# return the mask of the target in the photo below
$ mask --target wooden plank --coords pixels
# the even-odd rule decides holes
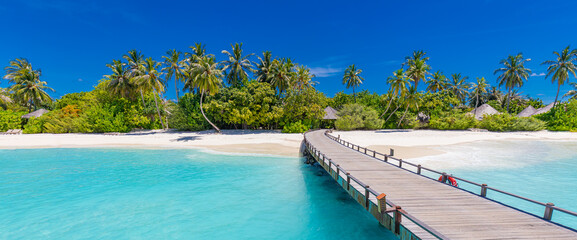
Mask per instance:
[[[352,175],[378,192],[387,194],[387,199],[402,207],[402,209],[451,239],[577,239],[577,232],[564,228],[542,219],[497,203],[428,178],[407,171],[394,166],[399,162],[392,160],[390,161],[393,165],[377,160],[371,156],[364,155],[364,150],[360,152],[346,147],[330,139],[324,135],[324,130],[306,133],[306,138],[315,148]],[[408,220],[403,220],[405,227],[414,233],[427,234],[424,230]],[[351,180],[351,187],[364,194],[364,188]],[[340,176],[346,180],[346,174],[340,171]],[[376,202],[373,196],[368,199]],[[429,239],[430,235],[423,238]]]

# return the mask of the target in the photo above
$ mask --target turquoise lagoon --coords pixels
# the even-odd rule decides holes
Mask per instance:
[[[488,184],[488,186],[545,203],[552,202],[557,206],[577,213],[577,141],[556,141],[552,140],[540,141],[518,140],[508,140],[506,141],[483,141],[439,147],[445,154],[414,159],[411,161],[420,163],[424,166],[434,166],[433,168],[474,182]],[[544,207],[526,201],[511,197],[489,190],[487,196],[490,198],[533,214],[542,217],[544,213]],[[558,211],[554,211],[552,220],[577,230],[577,218]],[[459,181],[460,187],[479,194],[481,188]],[[428,174],[432,179],[440,176]]]
[[[170,149],[20,149],[16,150],[0,150],[0,239],[395,239],[394,235],[384,228],[332,180],[318,168],[303,164],[302,159],[265,156],[227,155],[211,154],[195,150]]]

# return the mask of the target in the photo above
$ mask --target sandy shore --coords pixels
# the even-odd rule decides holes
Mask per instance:
[[[284,134],[277,131],[256,131],[226,130],[221,134],[215,134],[211,131],[195,132],[172,132],[150,131],[117,135],[93,134],[34,134],[12,135],[0,135],[0,148],[8,149],[19,148],[46,148],[69,147],[133,147],[156,148],[185,148],[206,149],[219,152],[234,153],[248,153],[267,154],[298,157],[303,134]],[[395,156],[406,159],[442,154],[444,152],[438,149],[440,146],[486,140],[506,140],[513,139],[536,140],[572,140],[577,141],[577,133],[539,131],[541,132],[520,132],[504,133],[460,131],[414,130],[381,130],[377,131],[352,131],[346,132],[336,131],[332,134],[356,144],[388,154],[390,148],[395,149]]]
[[[277,131],[258,131],[224,130],[222,134],[216,134],[212,131],[192,132],[173,132],[151,131],[136,133],[128,133],[120,135],[92,134],[33,134],[11,135],[0,135],[0,148],[6,149],[23,148],[73,148],[96,147],[131,147],[154,148],[183,148],[206,149],[218,152],[233,153],[245,153],[268,154],[284,156],[298,157],[301,143],[303,138],[303,134],[284,134]]]

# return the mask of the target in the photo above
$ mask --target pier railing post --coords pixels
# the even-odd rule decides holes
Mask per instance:
[[[395,206],[394,218],[395,222],[395,232],[396,234],[400,234],[400,227],[402,219],[401,208],[400,206]]]
[[[552,219],[553,209],[552,207],[555,206],[553,203],[547,203],[546,206],[544,216],[543,218],[550,221]]]
[[[481,194],[480,194],[482,197],[486,197],[487,193],[487,184],[482,184],[481,187]]]
[[[388,156],[386,155],[384,155],[384,161],[387,162],[388,162]]]
[[[402,167],[403,160],[401,159],[399,159],[399,168],[403,168]]]
[[[364,154],[367,154],[367,148],[364,148]]]
[[[386,210],[386,194],[382,193],[378,196],[377,195],[378,206],[378,210],[380,213],[384,213]]]
[[[347,172],[346,174],[347,178],[347,191],[350,191],[350,173]]]
[[[421,168],[422,168],[420,164],[418,165],[417,166],[417,174],[420,175],[421,173]]]
[[[447,173],[443,172],[442,175],[441,183],[442,181],[442,183],[446,183],[446,182],[448,178],[448,177]]]
[[[391,148],[390,151],[390,156],[394,156],[394,149]]]
[[[338,163],[336,166],[336,167],[337,182],[338,182],[340,174],[340,167],[339,169],[340,165]]]
[[[364,186],[365,190],[365,206],[368,211],[369,207],[369,200],[370,202],[369,198],[370,196],[369,193],[370,195],[368,188],[369,190],[369,185],[366,185]]]
[[[376,157],[376,151],[373,150],[373,157]]]

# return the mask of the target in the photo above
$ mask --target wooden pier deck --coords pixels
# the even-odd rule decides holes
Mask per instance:
[[[327,137],[324,130],[320,130],[306,133],[305,138],[309,147],[314,145],[314,152],[318,153],[317,161],[323,157],[331,160],[332,166],[328,166],[329,172],[338,182],[340,177],[345,182],[341,184],[344,188],[346,183],[343,171],[332,172],[336,164],[350,174],[377,192],[386,194],[386,199],[393,202],[415,218],[424,223],[437,232],[444,238],[453,239],[577,239],[577,232],[571,230],[534,216],[492,201],[482,197],[450,186],[399,168],[347,147]],[[419,238],[428,239],[433,237],[422,228],[411,222],[403,219],[402,225]],[[349,184],[360,192],[368,192],[358,184]],[[371,196],[369,200],[378,206],[376,198]]]

